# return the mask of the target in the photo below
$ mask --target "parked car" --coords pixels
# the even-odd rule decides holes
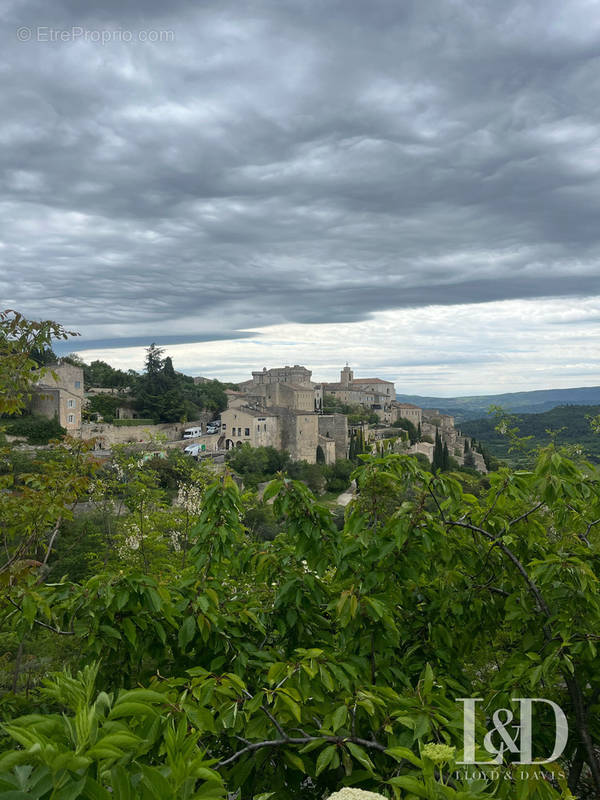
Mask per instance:
[[[202,435],[202,427],[200,426],[188,428],[183,431],[183,439],[188,439],[197,437]]]
[[[183,452],[186,454],[191,456],[198,459],[201,453],[205,453],[206,449],[206,445],[202,444],[192,444],[185,447]]]

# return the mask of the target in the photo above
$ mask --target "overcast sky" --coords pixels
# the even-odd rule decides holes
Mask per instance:
[[[317,378],[333,378],[347,360],[359,375],[393,378],[400,392],[447,395],[600,384],[600,2],[596,0],[413,0],[203,0],[98,0],[96,9],[82,0],[3,0],[0,81],[0,303],[36,318],[53,318],[83,334],[69,349],[125,367],[142,368],[144,344],[165,344],[177,367],[191,373],[241,380],[253,369],[303,362]]]

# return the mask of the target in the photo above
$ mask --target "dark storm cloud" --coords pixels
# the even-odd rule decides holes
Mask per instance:
[[[315,2],[106,2],[93,9],[75,0],[13,2],[5,6],[0,120],[2,213],[0,293],[7,305],[75,325],[96,341],[148,341],[149,336],[199,342],[235,330],[285,322],[356,322],[379,310],[533,297],[600,294],[598,216],[600,209],[600,24],[588,3],[528,2]],[[75,41],[48,41],[48,29],[70,32]],[[18,41],[16,30],[30,28],[31,41]],[[109,32],[113,39],[101,45],[94,32]],[[151,31],[164,41],[139,41]]]
[[[238,331],[229,333],[220,331],[212,334],[192,334],[188,336],[171,336],[160,333],[154,343],[161,347],[181,344],[243,339],[251,337],[252,333]],[[150,343],[147,335],[138,337],[121,337],[113,339],[103,339],[93,340],[85,337],[85,349],[108,350],[114,350],[119,348],[136,347],[148,347]],[[65,341],[58,341],[53,344],[53,351],[58,355],[65,355],[71,353],[78,348],[78,339],[69,339]]]

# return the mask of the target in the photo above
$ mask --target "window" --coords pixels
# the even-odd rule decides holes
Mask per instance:
[[[71,399],[67,400],[67,407],[70,408],[74,408],[75,406],[75,401]]]
[[[75,388],[78,389],[81,387],[81,382],[79,381],[75,381]]]
[[[70,423],[74,423],[75,421],[75,417],[73,414],[69,414],[67,418],[67,422]]]
[[[221,425],[223,431],[227,430],[226,429],[226,424],[224,423],[222,423],[222,427]]]
[[[243,429],[245,430],[245,436],[249,436],[250,434],[250,429],[248,428]]]

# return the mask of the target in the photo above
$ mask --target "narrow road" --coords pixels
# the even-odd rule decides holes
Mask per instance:
[[[343,493],[338,496],[337,500],[337,504],[344,507],[348,505],[351,500],[353,499],[356,487],[354,480],[349,488]]]

